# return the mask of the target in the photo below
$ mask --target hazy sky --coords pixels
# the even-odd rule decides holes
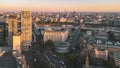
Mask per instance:
[[[120,0],[0,0],[0,10],[19,10],[28,9],[32,10],[47,11],[64,11],[65,9],[69,11],[74,11],[72,10],[79,11],[120,11]]]

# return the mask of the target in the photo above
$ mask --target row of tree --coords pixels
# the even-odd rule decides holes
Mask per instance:
[[[39,41],[40,45],[39,44],[40,49],[47,48],[51,47],[55,45],[52,40],[49,40],[44,43],[44,40],[42,39]]]

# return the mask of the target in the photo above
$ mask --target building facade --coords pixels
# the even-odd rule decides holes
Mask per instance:
[[[5,39],[6,37],[5,32],[5,28],[4,30],[5,26],[4,24],[6,23],[0,23],[0,46],[3,45],[5,45]]]
[[[67,40],[68,36],[68,32],[69,33],[66,29],[66,31],[45,31],[44,36],[44,42],[48,41],[46,40],[51,40],[55,43],[60,42],[65,42]]]
[[[21,18],[21,26],[22,38],[22,42],[24,45],[25,46],[31,46],[32,36],[32,21],[31,12],[29,11],[22,11]]]
[[[108,58],[108,50],[95,49],[94,48],[95,53],[95,57],[99,59],[99,58],[102,59],[107,60]]]
[[[56,52],[61,53],[66,53],[70,52],[70,44],[67,42],[60,42],[56,44],[56,50],[55,48]]]
[[[119,68],[120,66],[120,53],[115,53],[117,52],[113,53],[114,63],[115,61],[115,66]]]
[[[9,44],[7,45],[12,46],[13,44],[13,35],[17,34],[17,16],[15,15],[9,15],[7,20],[8,28],[8,42]]]
[[[13,38],[13,51],[15,51],[19,53],[21,53],[21,35],[19,33],[18,35],[14,35]]]

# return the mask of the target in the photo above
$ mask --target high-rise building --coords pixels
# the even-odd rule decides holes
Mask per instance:
[[[8,32],[12,32],[14,35],[17,34],[17,16],[15,15],[9,15],[7,20],[8,26]]]
[[[21,28],[22,36],[22,40],[23,46],[31,46],[32,36],[32,21],[31,12],[29,11],[22,11],[21,18]]]
[[[17,16],[15,15],[9,15],[7,20],[8,26],[8,45],[10,46],[14,45],[12,44],[13,42],[13,38],[12,40],[13,36],[13,35],[17,34]]]
[[[5,23],[1,22],[0,23],[0,45],[4,45],[5,43],[5,39],[6,37],[5,32],[5,28],[4,30],[5,26]]]

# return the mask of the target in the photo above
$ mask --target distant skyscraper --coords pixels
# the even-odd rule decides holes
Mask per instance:
[[[14,45],[12,44],[13,42],[13,38],[12,40],[13,35],[17,34],[17,16],[15,15],[9,15],[7,20],[8,26],[8,45],[10,46]]]
[[[31,46],[32,36],[32,21],[31,12],[29,11],[22,11],[21,20],[21,27],[22,37],[22,41],[24,46]]]

